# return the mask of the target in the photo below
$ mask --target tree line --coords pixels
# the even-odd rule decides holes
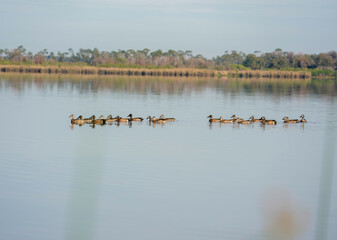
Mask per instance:
[[[36,53],[26,50],[22,45],[12,50],[6,49],[0,49],[0,63],[41,64],[76,64],[105,67],[137,67],[160,68],[189,68],[212,69],[222,70],[241,69],[251,69],[255,70],[260,69],[314,69],[337,70],[337,51],[330,51],[326,53],[312,54],[296,53],[283,51],[279,48],[269,53],[263,53],[259,51],[250,54],[234,51],[227,51],[221,56],[214,57],[210,60],[200,54],[193,55],[192,51],[188,50],[184,51],[180,50],[176,51],[171,49],[167,51],[158,50],[152,51],[147,48],[140,50],[133,50],[101,51],[96,48],[92,49],[80,49],[76,52],[70,47],[68,51],[55,53],[44,49]]]

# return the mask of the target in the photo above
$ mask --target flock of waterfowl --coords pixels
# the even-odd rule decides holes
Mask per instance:
[[[145,120],[141,117],[135,117],[131,114],[128,115],[127,118],[123,118],[119,116],[114,117],[113,119],[112,115],[110,115],[106,118],[102,115],[98,118],[94,115],[88,118],[83,118],[82,114],[77,118],[75,118],[74,114],[73,114],[68,117],[71,117],[71,124],[75,124],[80,125],[86,124],[103,125],[111,123],[119,123],[123,122],[124,123],[130,123],[134,121],[139,122]],[[147,118],[150,124],[151,123],[162,123],[175,121],[175,118],[166,118],[164,117],[166,116],[162,115],[158,118],[149,116]]]
[[[131,114],[128,115],[126,119],[119,116],[113,118],[110,114],[106,119],[102,114],[97,120],[95,114],[88,118],[85,118],[81,115],[76,119],[73,113],[71,116],[70,114],[71,120],[71,124],[83,125],[84,124],[102,125],[122,122],[126,123],[130,123],[134,121],[139,122],[145,120],[141,117],[135,117]],[[223,123],[252,124],[250,123],[259,122],[263,125],[276,125],[278,121],[274,120],[269,120],[262,116],[261,118],[257,119],[252,116],[247,120],[245,120],[234,115],[229,119],[223,119],[221,115],[219,118],[213,118],[213,115],[210,115],[206,118],[209,118],[209,122],[212,123],[216,122]],[[175,121],[175,118],[166,118],[162,114],[159,118],[148,116],[147,118],[149,123],[163,123]],[[302,113],[299,119],[290,119],[286,116],[282,119],[284,123],[303,123],[307,122],[307,121]]]
[[[254,123],[255,122],[259,122],[263,125],[276,125],[278,121],[274,120],[267,120],[264,116],[258,119],[255,119],[254,116],[252,116],[247,120],[245,120],[241,118],[239,118],[235,115],[234,115],[229,119],[223,119],[221,115],[220,118],[214,118],[212,117],[214,116],[210,115],[206,118],[209,118],[209,122],[211,123],[215,122],[226,123],[248,124]],[[303,123],[307,122],[303,114],[300,117],[300,119],[288,119],[290,118],[286,116],[282,119],[284,123]]]

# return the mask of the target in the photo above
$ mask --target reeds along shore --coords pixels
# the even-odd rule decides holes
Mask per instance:
[[[306,79],[311,78],[311,73],[303,71],[278,71],[270,70],[272,71],[254,70],[222,71],[203,69],[189,69],[185,68],[179,69],[147,69],[125,68],[112,68],[90,67],[68,67],[46,66],[31,66],[9,65],[0,65],[0,72],[5,73],[29,73],[60,74],[71,74],[94,75],[109,75],[132,76],[150,76],[173,77],[209,77],[213,78],[217,77],[240,78],[291,78]]]

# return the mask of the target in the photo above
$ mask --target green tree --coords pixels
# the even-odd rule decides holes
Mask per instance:
[[[248,67],[252,69],[256,69],[260,68],[260,66],[258,58],[257,59],[256,55],[252,54],[248,54],[244,61],[243,60],[243,65],[246,67]]]

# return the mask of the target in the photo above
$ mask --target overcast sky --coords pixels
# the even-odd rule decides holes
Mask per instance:
[[[289,51],[311,53],[326,52],[330,50],[337,50],[337,0],[185,0],[15,0],[0,0],[0,48],[6,48],[11,49],[21,45],[34,52],[46,48],[53,51],[84,48],[97,48],[101,50],[138,49],[148,48],[152,50],[161,49],[165,51],[169,49],[180,50],[192,50],[194,55],[200,53],[207,57],[221,55],[227,50],[235,50],[250,53],[255,51],[270,52],[277,48]]]

